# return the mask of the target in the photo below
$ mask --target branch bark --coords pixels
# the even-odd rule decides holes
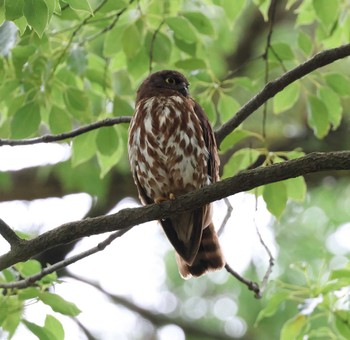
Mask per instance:
[[[315,55],[310,59],[302,64],[285,73],[280,77],[266,84],[262,91],[261,91],[252,98],[228,121],[219,128],[215,133],[218,147],[225,137],[231,133],[236,128],[256,110],[276,94],[292,83],[319,68],[332,63],[340,59],[350,56],[350,43],[339,47],[323,51]],[[40,137],[20,140],[0,139],[0,146],[7,145],[15,146],[18,145],[26,145],[59,141],[74,137],[95,129],[122,123],[130,123],[131,116],[121,116],[123,117],[110,118],[84,126],[75,130],[57,135],[47,135]]]
[[[250,190],[259,186],[315,172],[330,170],[350,170],[350,151],[339,151],[341,152],[313,153],[300,158],[264,167],[244,171],[232,177],[174,199],[158,204],[153,204],[145,207],[124,209],[115,214],[82,220],[68,223],[45,233],[31,240],[22,240],[19,244],[13,243],[9,252],[0,257],[0,271],[18,262],[26,260],[43,251],[58,245],[69,243],[82,237],[128,228],[149,221],[164,218],[200,207],[210,202],[244,191]]]
[[[255,111],[276,94],[292,83],[319,68],[332,63],[337,60],[350,56],[350,43],[336,48],[323,51],[315,55],[310,59],[302,64],[285,73],[280,77],[272,81],[267,83],[265,87],[245,104],[233,117],[219,128],[215,133],[218,145],[220,145],[224,138],[236,128]]]

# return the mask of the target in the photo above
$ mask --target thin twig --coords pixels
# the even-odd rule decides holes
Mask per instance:
[[[114,125],[124,123],[129,123],[131,119],[131,116],[119,116],[121,117],[109,118],[90,124],[86,125],[68,132],[63,133],[55,135],[44,135],[44,136],[27,139],[18,140],[8,139],[0,139],[0,146],[8,145],[10,146],[29,145],[41,143],[47,143],[61,141],[67,139],[72,138],[90,131],[103,127],[113,126]]]
[[[153,54],[155,40],[161,28],[165,21],[163,19],[157,28],[154,32],[152,36],[151,43],[150,43],[149,60],[149,73],[152,73]]]
[[[227,223],[231,216],[233,209],[233,208],[228,198],[226,197],[225,196],[224,201],[226,205],[226,214],[217,232],[218,236],[220,236],[224,230],[225,227]]]
[[[128,8],[134,1],[135,0],[130,0],[128,5],[112,16],[114,17],[114,18],[112,22],[107,26],[100,31],[86,38],[80,42],[80,45],[82,45],[87,42],[91,41],[95,39],[109,31],[115,26],[121,16]]]
[[[47,275],[57,271],[66,267],[69,265],[98,252],[103,250],[115,240],[115,239],[120,237],[133,227],[130,227],[125,229],[119,230],[113,233],[103,241],[99,243],[95,246],[85,251],[73,256],[42,269],[42,271],[34,275],[28,277],[22,280],[17,281],[8,283],[0,283],[0,288],[9,289],[15,288],[20,289],[35,285],[35,283]]]
[[[244,278],[234,270],[226,263],[225,265],[225,269],[238,280],[247,286],[249,290],[253,291],[255,293],[255,297],[257,298],[261,298],[260,289],[259,285],[257,283]]]
[[[255,224],[257,235],[258,233],[259,240],[262,245],[267,253],[269,257],[269,265],[263,278],[260,287],[260,297],[261,297],[266,288],[270,275],[271,275],[274,264],[274,260],[275,261],[270,250],[262,238],[261,234],[256,224]]]
[[[265,85],[268,83],[269,79],[269,50],[271,47],[271,41],[272,37],[275,18],[275,15],[277,6],[277,2],[276,0],[272,0],[270,5],[269,12],[269,29],[267,37],[266,45],[265,50],[263,57],[265,61]],[[267,110],[267,102],[265,102],[263,110],[262,132],[262,135],[265,140],[266,137],[266,132]]]
[[[54,74],[58,66],[61,62],[63,58],[72,44],[74,38],[80,30],[90,19],[94,17],[94,14],[91,14],[88,16],[75,28],[70,37],[67,44],[61,52],[53,66],[51,70],[50,74],[48,78],[50,79]],[[96,14],[108,1],[109,0],[103,0],[97,7],[93,12]]]
[[[0,220],[0,233],[3,237],[10,245],[11,247],[16,246],[17,246],[25,241],[23,240],[17,236],[17,235],[1,218]]]

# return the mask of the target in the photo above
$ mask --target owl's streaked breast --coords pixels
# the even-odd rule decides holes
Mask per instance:
[[[180,195],[193,190],[209,183],[209,179],[207,167],[208,157],[208,151],[206,147],[200,122],[191,105],[180,96],[171,96],[167,97],[154,97],[142,100],[138,104],[130,126],[129,141],[129,155],[132,171],[136,171],[140,183],[150,198],[167,197],[171,194]]]

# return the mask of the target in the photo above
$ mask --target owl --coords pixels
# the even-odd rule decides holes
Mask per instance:
[[[189,83],[183,74],[172,70],[164,70],[152,74],[146,78],[138,89],[135,108],[129,129],[128,150],[131,169],[141,202],[145,205],[169,200],[208,185],[219,180],[219,158],[214,134],[210,124],[202,108],[189,94]],[[184,278],[197,277],[209,271],[221,269],[225,264],[224,259],[212,219],[212,204],[208,204],[203,207],[160,220],[160,222],[167,237],[175,249],[177,262],[180,274]]]

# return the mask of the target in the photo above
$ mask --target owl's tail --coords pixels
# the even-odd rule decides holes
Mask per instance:
[[[189,279],[191,276],[198,277],[204,274],[208,271],[213,271],[218,270],[223,268],[225,264],[225,260],[221,250],[217,234],[214,227],[212,221],[203,231],[201,241],[198,252],[192,264],[192,265],[187,264],[177,253],[176,256],[177,262],[180,274],[185,279]]]

